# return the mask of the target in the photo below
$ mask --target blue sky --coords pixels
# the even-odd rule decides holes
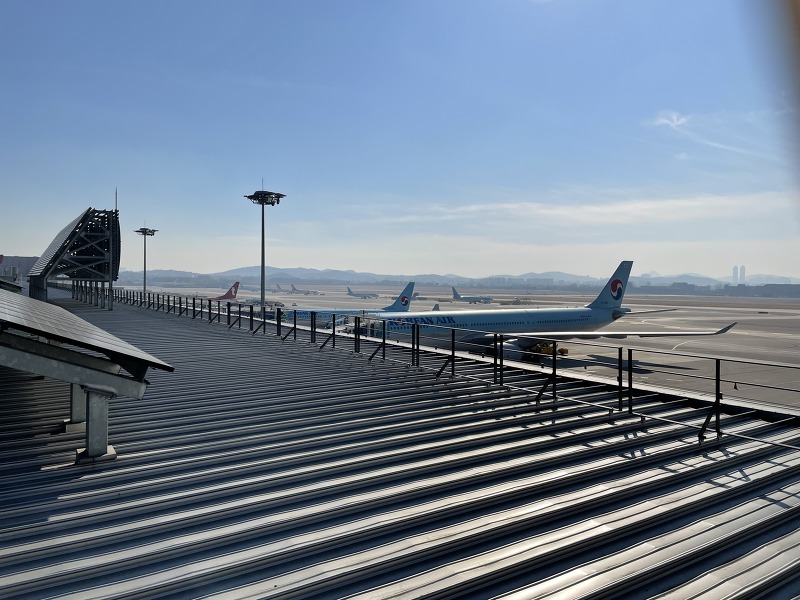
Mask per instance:
[[[288,195],[280,206],[267,209],[267,263],[279,267],[335,268],[398,274],[436,273],[478,276],[558,270],[604,277],[623,259],[635,260],[634,272],[730,274],[732,265],[746,264],[747,272],[800,277],[800,208],[797,178],[797,88],[787,74],[779,15],[764,12],[779,4],[742,1],[489,0],[141,2],[6,0],[0,8],[0,216],[3,222],[0,254],[39,255],[62,227],[87,207],[111,208],[118,187],[123,233],[122,267],[141,270],[141,239],[132,232],[143,225],[160,230],[148,243],[148,268],[175,268],[207,273],[260,263],[260,209],[242,197],[261,187]]]

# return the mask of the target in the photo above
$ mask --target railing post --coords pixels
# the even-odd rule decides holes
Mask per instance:
[[[455,377],[455,349],[456,331],[455,329],[451,329],[451,377]]]
[[[628,408],[629,415],[633,413],[633,350],[629,348],[628,351]]]
[[[618,349],[618,373],[617,377],[618,385],[618,410],[621,412],[623,408],[623,348],[620,346]]]
[[[494,348],[493,357],[493,381],[495,385],[498,383],[498,334],[495,333],[493,336],[493,350]]]
[[[714,402],[707,415],[698,433],[698,438],[700,445],[704,442],[706,430],[713,415],[715,419],[715,428],[718,440],[721,436],[720,417],[722,396],[721,389],[721,359],[715,358],[715,397]]]
[[[716,387],[715,396],[715,426],[718,439],[721,435],[720,420],[721,402],[722,398],[721,387],[721,359],[716,357],[716,372],[715,383]]]
[[[317,315],[316,311],[310,311],[310,321],[311,331],[310,335],[312,344],[316,343],[316,319]]]
[[[556,362],[557,354],[557,342],[553,339],[552,348],[552,383],[553,403],[557,402],[557,366]]]
[[[337,320],[335,312],[332,316],[332,348],[334,348],[335,350],[336,344],[336,330]]]
[[[420,339],[420,327],[418,323],[415,323],[412,327],[412,366],[419,366],[419,355],[418,351]]]
[[[500,334],[499,339],[499,385],[503,386],[504,376],[504,335]]]
[[[360,353],[360,335],[361,317],[356,315],[355,320],[355,324],[354,347],[354,353]]]
[[[230,328],[231,322],[231,304],[230,302],[226,302],[226,313],[227,317],[226,322],[227,327]]]
[[[282,309],[278,307],[277,309],[276,307],[276,334],[279,338],[281,335],[282,313]],[[265,331],[266,330],[266,326],[264,326]]]

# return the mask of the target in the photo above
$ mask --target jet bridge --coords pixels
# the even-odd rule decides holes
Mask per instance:
[[[116,396],[125,396],[141,400],[149,383],[144,378],[149,367],[172,372],[173,367],[143,351],[59,307],[0,289],[0,365],[66,382],[71,384],[71,400],[70,417],[64,424],[65,430],[86,429],[85,448],[78,449],[76,462],[91,462],[116,458],[113,446],[108,444],[108,402]]]

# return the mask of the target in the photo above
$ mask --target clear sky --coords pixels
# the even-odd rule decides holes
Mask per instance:
[[[123,232],[122,267],[141,271],[141,239],[132,231],[144,225],[160,230],[148,243],[148,266],[209,273],[260,263],[260,209],[242,196],[263,187],[288,195],[279,207],[267,208],[267,264],[279,267],[333,268],[399,274],[439,273],[478,276],[559,270],[605,278],[622,259],[635,260],[634,273],[730,275],[732,265],[746,265],[748,272],[800,277],[800,208],[797,177],[797,89],[787,73],[781,16],[764,12],[778,3],[728,0],[454,0],[140,1],[135,2],[3,0],[0,13],[0,254],[39,256],[60,229],[88,207],[112,208],[117,187]]]

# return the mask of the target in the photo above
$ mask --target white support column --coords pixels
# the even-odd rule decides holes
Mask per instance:
[[[117,455],[113,447],[108,444],[108,403],[115,395],[111,393],[87,387],[83,387],[86,393],[86,449],[78,449],[76,463],[93,462],[115,459]]]
[[[70,418],[63,421],[63,429],[66,433],[78,430],[84,430],[86,426],[86,416],[87,400],[86,393],[79,384],[72,383],[70,386]]]

